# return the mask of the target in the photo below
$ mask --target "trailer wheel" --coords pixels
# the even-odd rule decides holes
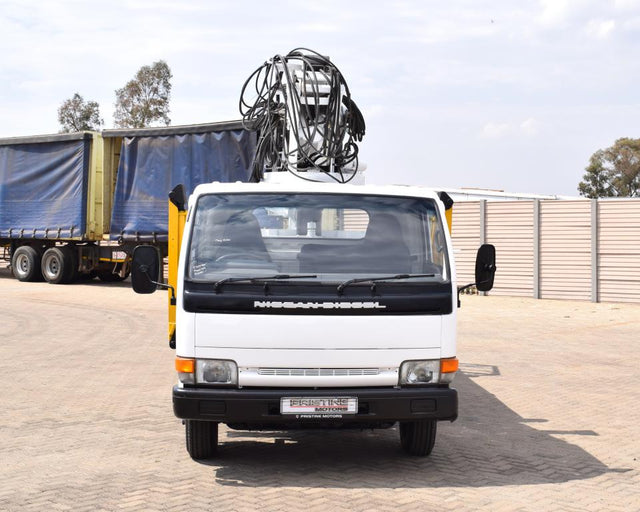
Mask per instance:
[[[12,257],[11,266],[14,277],[21,281],[36,281],[42,279],[41,267],[41,255],[37,250],[30,246],[22,246],[17,248]]]
[[[46,281],[53,284],[67,283],[74,277],[74,262],[73,251],[68,247],[54,247],[46,250],[43,256],[41,265],[42,273]]]
[[[193,420],[185,420],[186,438],[186,447],[189,454],[195,460],[211,458],[216,453],[218,441],[218,423],[214,422]]]
[[[404,451],[410,455],[421,456],[428,456],[432,451],[435,443],[437,428],[437,421],[433,420],[420,420],[411,422],[401,422],[399,427],[401,444]]]

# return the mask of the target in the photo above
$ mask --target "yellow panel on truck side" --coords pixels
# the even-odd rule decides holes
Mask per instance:
[[[452,232],[452,209],[453,207],[452,206],[445,210],[445,215],[447,222],[448,228],[451,235]]]
[[[110,225],[115,188],[117,174],[122,142],[122,137],[102,137],[103,153],[103,188],[102,207],[103,239],[108,240],[110,231]]]
[[[115,176],[117,171],[121,140],[112,138],[104,139],[99,132],[90,132],[92,136],[89,165],[87,200],[87,239],[94,241],[108,239],[115,182]]]
[[[177,280],[179,255],[187,212],[179,210],[170,200],[168,203],[169,212],[168,231],[168,284],[174,288],[177,292]],[[171,300],[171,290],[169,290],[168,299],[168,336],[170,341],[174,340],[175,333],[176,311],[176,307]]]
[[[101,239],[103,232],[103,215],[102,206],[104,193],[103,186],[103,164],[104,154],[103,139],[99,133],[93,132],[92,136],[89,165],[88,181],[87,208],[87,237],[91,240],[97,240]]]

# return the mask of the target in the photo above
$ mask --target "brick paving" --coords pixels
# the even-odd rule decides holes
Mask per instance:
[[[174,381],[173,354],[165,342],[165,295],[137,296],[125,285],[18,283],[3,268],[0,272],[0,322],[3,338],[0,366],[0,510],[192,510],[390,510],[546,510],[593,511],[640,510],[640,380],[640,305],[545,301],[516,298],[464,296],[459,319],[459,356],[463,364],[455,383],[460,392],[460,419],[451,424],[441,422],[433,455],[426,459],[406,457],[400,450],[397,430],[354,432],[235,432],[222,427],[219,457],[203,463],[192,461],[185,452],[183,427],[172,414],[170,391]]]

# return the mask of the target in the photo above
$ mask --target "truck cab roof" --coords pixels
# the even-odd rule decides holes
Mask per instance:
[[[244,183],[240,182],[230,183],[217,182],[199,185],[195,189],[190,201],[195,201],[200,195],[216,193],[286,193],[343,194],[376,195],[411,197],[420,197],[438,200],[437,191],[427,188],[398,185],[357,185],[308,182],[301,180],[289,183]]]

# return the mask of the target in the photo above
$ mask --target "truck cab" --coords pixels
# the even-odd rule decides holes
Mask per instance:
[[[443,202],[436,192],[418,187],[322,184],[299,181],[290,184],[248,183],[214,183],[198,186],[187,203],[174,288],[176,366],[178,382],[172,390],[175,416],[184,420],[188,453],[197,460],[215,455],[219,423],[241,430],[276,430],[306,428],[391,428],[398,422],[401,447],[411,455],[428,455],[434,446],[438,421],[454,421],[458,414],[457,391],[451,386],[459,364],[456,355],[457,286],[452,248]],[[133,283],[142,292],[157,276],[157,256],[149,266],[140,247],[139,258],[134,252]]]

